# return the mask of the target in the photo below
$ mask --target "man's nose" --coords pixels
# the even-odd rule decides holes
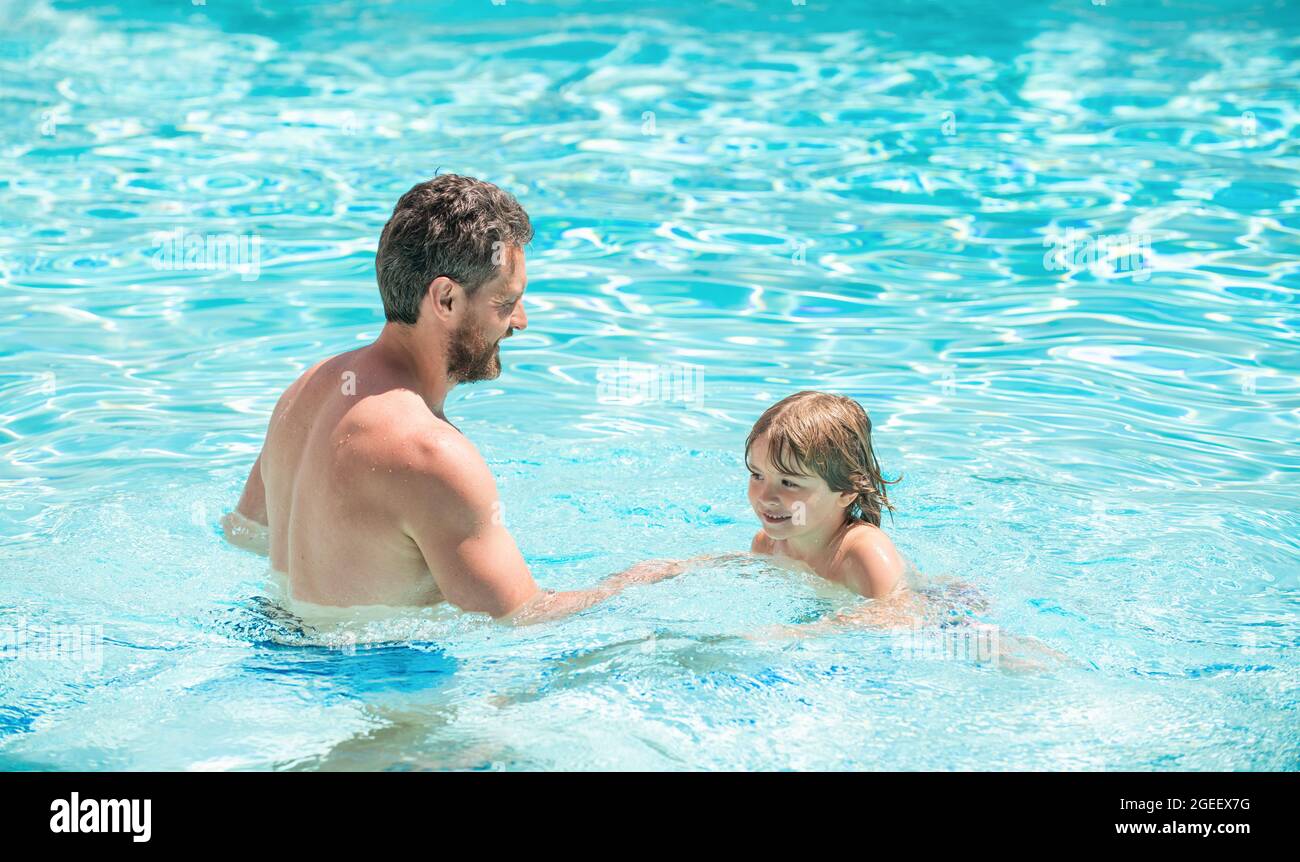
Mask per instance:
[[[523,330],[527,328],[528,322],[523,300],[520,299],[511,317],[510,326],[516,330]]]

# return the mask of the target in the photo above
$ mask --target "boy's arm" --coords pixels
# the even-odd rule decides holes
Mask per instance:
[[[920,618],[913,594],[907,588],[904,576],[905,563],[884,532],[876,530],[856,530],[847,540],[839,571],[840,578],[847,587],[870,600],[833,615],[808,624],[774,626],[755,635],[755,639],[810,637],[848,627],[895,628],[915,626]],[[752,545],[754,552],[761,552],[762,540],[767,537],[760,531]]]
[[[752,640],[777,640],[813,637],[835,631],[851,628],[893,629],[914,627],[920,624],[922,617],[915,595],[905,588],[901,588],[895,592],[881,599],[866,601],[838,613],[810,623],[777,625],[748,636]]]

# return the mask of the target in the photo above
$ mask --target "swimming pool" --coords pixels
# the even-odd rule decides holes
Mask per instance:
[[[1152,3],[521,2],[452,4],[0,4],[0,741],[2,769],[1297,769],[1297,561],[1300,531],[1300,217],[1295,183],[1300,24],[1294,10],[1263,2],[1174,10]],[[763,407],[802,387],[849,393],[869,410],[898,511],[887,531],[928,578],[969,583],[988,601],[980,621],[1063,651],[1076,663],[1030,674],[913,648],[896,633],[851,631],[795,642],[744,637],[778,623],[817,618],[850,598],[756,562],[729,562],[627,593],[566,622],[514,631],[441,610],[305,632],[269,601],[264,561],[225,545],[216,522],[236,499],[278,393],[310,363],[373,338],[383,321],[372,269],[378,232],[399,193],[439,169],[480,176],[516,193],[538,228],[529,259],[530,327],[502,349],[503,376],[453,392],[447,414],[479,445],[498,479],[509,524],[543,587],[578,588],[639,559],[744,550],[753,532],[740,445]],[[82,639],[82,655],[40,653],[60,631]]]

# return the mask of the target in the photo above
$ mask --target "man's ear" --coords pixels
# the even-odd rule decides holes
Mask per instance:
[[[442,320],[447,320],[460,311],[459,305],[464,302],[463,292],[455,281],[445,276],[439,276],[427,285],[426,298],[430,305],[430,309],[435,316]]]

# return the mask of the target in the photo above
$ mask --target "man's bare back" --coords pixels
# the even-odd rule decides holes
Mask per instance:
[[[413,452],[457,431],[432,414],[419,396],[402,386],[365,347],[319,363],[288,388],[273,413],[261,461],[273,568],[288,575],[294,597],[311,603],[337,605],[428,605],[443,599],[415,540],[404,530],[403,483],[408,482]],[[433,517],[440,507],[435,499],[425,512]]]

